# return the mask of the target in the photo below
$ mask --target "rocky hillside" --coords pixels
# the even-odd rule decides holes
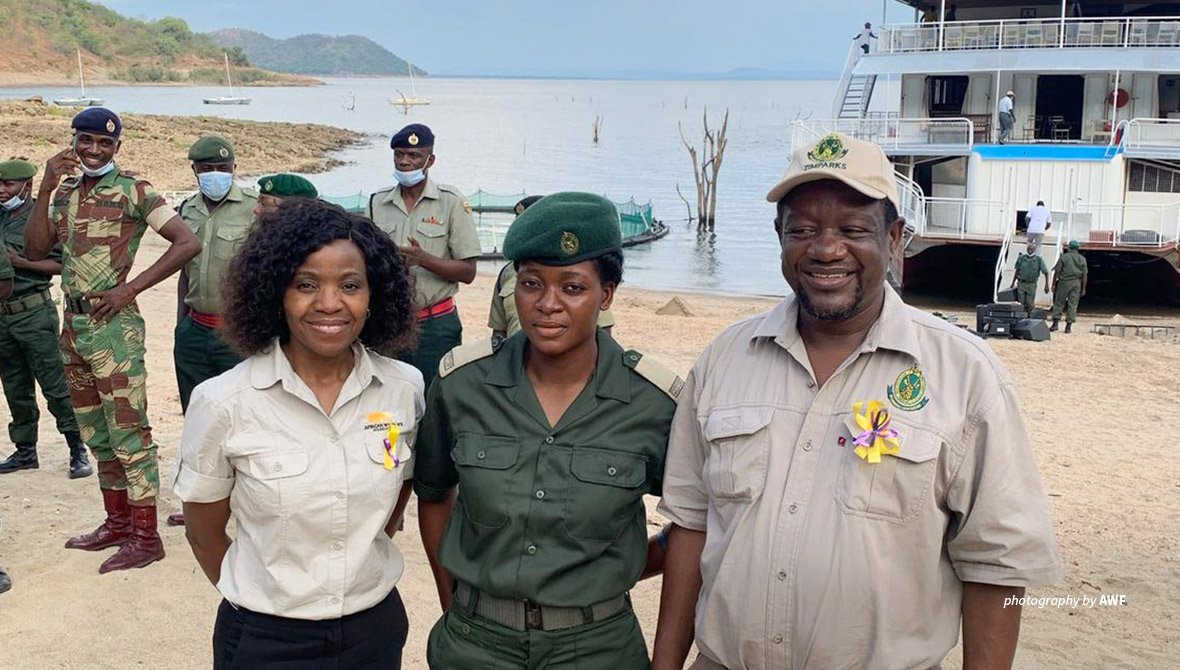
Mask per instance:
[[[254,31],[238,29],[225,29],[211,34],[212,39],[222,48],[240,50],[251,62],[259,67],[280,72],[315,75],[369,75],[408,76],[410,64],[368,38],[355,35],[336,37],[318,34],[302,35],[287,39],[275,39]],[[418,76],[427,74],[416,66],[413,73]]]

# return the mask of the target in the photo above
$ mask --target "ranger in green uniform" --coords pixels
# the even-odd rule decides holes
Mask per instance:
[[[396,185],[376,192],[369,199],[369,217],[392,238],[412,269],[416,284],[416,304],[419,309],[420,335],[417,349],[404,357],[421,371],[428,388],[436,373],[441,356],[462,342],[462,327],[453,299],[460,283],[470,284],[476,275],[476,259],[481,252],[478,236],[470,212],[470,206],[462,193],[454,187],[434,182],[427,174],[435,162],[433,132],[423,124],[410,124],[394,135],[390,140],[394,155]]]
[[[511,670],[562,668],[629,670],[649,667],[646,646],[627,593],[640,578],[663,571],[662,535],[647,539],[644,494],[660,495],[669,426],[683,381],[637,351],[626,351],[595,325],[600,311],[609,307],[622,274],[621,240],[615,206],[597,195],[563,192],[546,197],[521,216],[504,239],[505,255],[516,263],[519,275],[515,299],[524,329],[495,347],[491,339],[457,348],[443,358],[416,441],[415,481],[421,533],[445,613],[430,634],[427,656],[431,669],[480,668]]]
[[[0,464],[0,474],[38,468],[37,442],[40,413],[35,396],[35,387],[39,384],[49,409],[70,449],[69,478],[87,477],[93,472],[78,427],[57,345],[59,326],[57,311],[50,295],[50,277],[61,272],[61,250],[56,247],[45,260],[34,262],[23,257],[25,230],[35,202],[32,196],[32,180],[37,170],[33,164],[22,160],[0,162],[0,244],[3,260],[14,271],[10,297],[0,300],[0,376],[10,411],[9,435],[17,451]]]
[[[522,330],[514,299],[517,280],[517,274],[514,262],[508,262],[502,267],[493,290],[489,312],[488,327],[492,329],[494,338],[504,339]],[[598,325],[609,333],[614,324],[613,315],[609,309],[599,312]],[[530,206],[540,200],[542,196],[528,196],[517,203],[514,208],[516,215],[520,215]]]
[[[1017,298],[1024,308],[1030,315],[1035,307],[1037,279],[1043,274],[1045,278],[1045,291],[1049,293],[1049,271],[1043,259],[1037,252],[1037,243],[1030,241],[1027,246],[1026,251],[1017,258],[1013,281],[1013,285],[1017,291]]]
[[[290,197],[299,197],[313,199],[319,198],[317,188],[309,181],[300,175],[288,173],[281,173],[262,177],[258,181],[258,204],[254,211],[256,217],[275,210],[283,200]]]
[[[1054,302],[1052,310],[1052,323],[1049,331],[1057,331],[1063,309],[1067,309],[1065,333],[1072,333],[1072,324],[1076,321],[1078,300],[1086,293],[1088,278],[1088,266],[1086,260],[1080,253],[1080,244],[1076,239],[1069,242],[1067,250],[1062,254],[1054,268],[1053,287]]]
[[[65,547],[93,551],[119,545],[119,550],[101,565],[99,572],[143,567],[165,556],[157,528],[156,506],[159,487],[158,461],[147,413],[144,321],[135,302],[136,296],[175,273],[200,252],[200,242],[148,182],[121,171],[113,160],[119,149],[122,124],[117,115],[103,108],[90,108],[73,117],[73,145],[48,160],[37,201],[26,230],[26,258],[40,262],[60,243],[63,251],[62,284],[66,311],[59,345],[81,434],[95,456],[107,519],[94,531],[68,540]],[[151,227],[171,244],[157,260],[132,279],[128,279],[143,233]],[[62,178],[79,170],[82,176]]]

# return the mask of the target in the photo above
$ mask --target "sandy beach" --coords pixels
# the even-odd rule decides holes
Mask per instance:
[[[1041,344],[1013,341],[989,341],[1015,378],[1053,509],[1066,577],[1059,585],[1029,592],[1038,598],[1126,595],[1124,606],[1026,608],[1016,667],[1037,670],[1061,667],[1171,669],[1180,650],[1180,628],[1174,606],[1180,595],[1180,514],[1173,502],[1180,493],[1180,464],[1172,455],[1170,422],[1180,411],[1180,381],[1170,372],[1180,368],[1180,346],[1170,342],[1104,337],[1088,333],[1094,318],[1083,319],[1076,334]],[[200,571],[179,528],[164,527],[162,519],[178,502],[165,490],[159,512],[168,558],[145,569],[98,576],[96,567],[111,550],[95,554],[62,549],[65,539],[102,521],[96,478],[73,481],[66,479],[67,450],[48,418],[41,425],[41,469],[0,477],[0,559],[14,577],[14,590],[0,597],[0,670],[141,668],[185,670],[210,667],[210,637],[219,596]],[[646,291],[624,285],[616,302],[616,337],[626,346],[638,348],[684,374],[707,342],[727,325],[772,307],[774,300]],[[182,426],[171,353],[176,285],[170,280],[141,296],[139,303],[147,318],[150,413],[164,473],[174,464]],[[404,667],[423,670],[426,634],[440,613],[411,504],[405,532],[395,539],[408,561],[400,588],[412,621]],[[458,294],[467,339],[482,338],[493,277],[481,276]],[[649,640],[654,633],[660,584],[657,578],[641,584],[632,594]],[[656,315],[656,311],[679,294],[692,316]],[[161,240],[148,234],[137,270],[161,252]],[[780,287],[781,277],[766,277],[768,288]],[[944,667],[960,666],[955,650]],[[653,531],[662,523],[653,512],[649,518]],[[0,408],[0,422],[8,422],[7,407]]]

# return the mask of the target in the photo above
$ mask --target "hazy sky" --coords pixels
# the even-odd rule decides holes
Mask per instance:
[[[185,19],[194,30],[203,32],[229,27],[249,28],[278,38],[313,32],[337,35],[361,33],[433,74],[600,75],[623,71],[720,72],[743,66],[780,70],[840,70],[852,37],[864,21],[881,22],[883,0],[439,0],[336,0],[330,3],[293,0],[101,0],[102,4],[130,16],[147,20],[171,15]],[[912,21],[912,10],[889,0],[890,21]]]

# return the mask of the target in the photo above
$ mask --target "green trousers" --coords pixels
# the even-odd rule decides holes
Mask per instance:
[[[1059,279],[1054,296],[1054,302],[1052,310],[1052,320],[1060,320],[1063,311],[1066,311],[1066,323],[1072,323],[1076,322],[1078,301],[1080,297],[1081,283],[1081,278]]]
[[[484,670],[645,670],[651,666],[645,642],[637,619],[630,609],[603,621],[556,631],[529,630],[517,631],[481,618],[464,614],[459,606],[452,606],[430,632],[427,650],[428,665],[431,670],[479,669]]]
[[[1017,298],[1023,307],[1030,315],[1035,307],[1036,293],[1037,287],[1036,280],[1032,282],[1018,282],[1016,288]]]
[[[40,415],[35,396],[35,385],[39,384],[50,411],[55,418],[58,431],[62,433],[77,432],[78,426],[58,349],[59,323],[56,310],[50,302],[13,315],[0,315],[0,378],[11,415],[8,433],[12,443],[19,445],[36,445]]]
[[[462,343],[462,325],[457,309],[451,313],[420,321],[420,333],[417,349],[411,352],[407,352],[398,357],[402,361],[410,363],[422,373],[427,390],[437,375],[440,361],[450,350]]]
[[[174,352],[174,360],[182,412],[186,412],[193,391],[197,385],[229,370],[241,362],[242,358],[232,351],[212,328],[197,323],[188,315],[175,329]]]
[[[61,355],[82,438],[87,443],[99,465],[99,484],[105,490],[127,490],[131,504],[153,505],[159,489],[157,447],[153,441],[147,411],[144,320],[132,304],[106,322],[98,322],[88,316],[67,313],[60,340]]]

